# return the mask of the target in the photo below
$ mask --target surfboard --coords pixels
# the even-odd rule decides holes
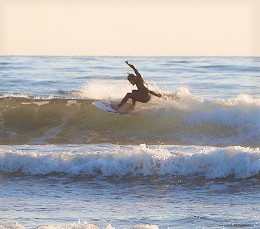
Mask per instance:
[[[121,107],[119,107],[117,106],[119,102],[111,101],[96,101],[91,103],[99,109],[103,111],[112,113],[121,114],[126,114],[130,113],[133,109],[132,105],[128,103],[123,104]]]

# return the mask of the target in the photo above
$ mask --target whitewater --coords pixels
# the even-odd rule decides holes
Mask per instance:
[[[147,229],[168,228],[258,228],[260,224],[260,184],[259,180],[260,164],[260,57],[108,57],[0,56],[0,228],[143,228]],[[163,95],[161,99],[154,97],[146,104],[138,103],[131,114],[120,115],[103,112],[92,105],[92,101],[103,100],[120,101],[125,94],[135,88],[126,81],[127,72],[132,72],[124,63],[125,59],[133,63],[143,76],[150,89]]]
[[[195,176],[209,178],[220,178],[224,177],[245,178],[256,176],[260,169],[260,157],[259,148],[253,149],[241,147],[229,147],[225,148],[185,146],[152,146],[148,147],[142,143],[140,146],[125,146],[105,145],[100,145],[81,146],[73,145],[59,147],[55,146],[36,146],[2,147],[0,161],[0,172],[8,174],[39,175],[62,174],[74,176],[82,175],[96,177],[125,177],[129,178],[136,177],[162,177],[172,179],[176,176],[190,177]]]

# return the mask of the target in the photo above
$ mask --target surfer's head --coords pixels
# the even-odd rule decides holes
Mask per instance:
[[[128,74],[127,78],[129,82],[133,85],[136,83],[136,78],[134,74]]]

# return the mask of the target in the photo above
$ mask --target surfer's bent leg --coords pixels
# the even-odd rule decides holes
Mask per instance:
[[[145,95],[142,93],[141,93],[137,90],[133,90],[132,93],[127,93],[126,95],[118,105],[120,107],[125,103],[126,103],[129,98],[133,99],[132,100],[132,103],[134,107],[136,101],[138,101],[144,103],[148,102],[150,100],[150,96],[149,94]]]
[[[126,95],[118,105],[118,107],[120,107],[125,103],[126,103],[129,98],[131,98],[132,93],[127,93]]]

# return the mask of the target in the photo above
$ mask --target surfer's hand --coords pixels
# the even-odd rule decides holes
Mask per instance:
[[[126,64],[129,64],[128,61],[125,61]]]
[[[156,95],[159,97],[160,99],[162,96],[160,93]]]

